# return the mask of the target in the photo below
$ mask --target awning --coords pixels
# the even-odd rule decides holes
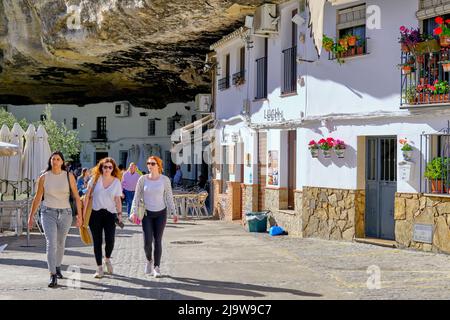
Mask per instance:
[[[324,13],[324,8],[327,1],[334,5],[340,5],[347,4],[353,2],[360,1],[358,0],[306,0],[310,11],[310,21],[309,26],[311,29],[311,35],[313,38],[314,44],[319,56],[320,56],[322,48],[323,33]]]

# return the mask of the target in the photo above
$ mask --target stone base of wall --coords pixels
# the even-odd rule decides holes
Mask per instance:
[[[246,218],[245,214],[249,212],[256,212],[258,209],[258,185],[256,184],[249,185],[247,184],[243,184],[241,185],[242,193],[242,222],[244,226],[247,224]]]
[[[284,208],[281,206],[284,202],[287,208],[287,190],[282,190],[266,189],[266,204],[270,205],[268,209],[271,210],[269,221],[269,225],[273,225],[276,224],[286,230],[290,236],[299,237],[303,237],[302,218],[302,191],[295,191],[295,206],[294,210],[284,210],[279,208]],[[275,207],[276,203],[282,207]],[[268,192],[270,195],[268,198]]]
[[[412,248],[425,251],[430,251],[438,253],[450,253],[450,198],[442,197],[436,197],[420,194],[415,194],[397,193],[395,201],[395,237],[397,244],[400,248]],[[427,243],[416,242],[413,240],[414,224],[427,224],[433,226],[433,236],[431,244]]]
[[[303,226],[303,237],[315,237],[332,240],[343,240],[350,241],[356,237],[364,237],[365,190],[350,190],[312,187],[303,187],[303,208],[302,212]]]

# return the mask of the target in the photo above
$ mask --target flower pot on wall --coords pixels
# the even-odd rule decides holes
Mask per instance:
[[[411,52],[410,51],[410,50],[409,46],[403,43],[401,45],[401,51],[405,53]]]
[[[450,72],[450,62],[446,63],[443,63],[442,65],[444,72]]]
[[[408,65],[404,65],[406,66],[402,66],[402,73],[405,74],[411,74],[412,70],[412,67]]]
[[[445,187],[444,189],[443,181],[441,180],[431,180],[431,185],[432,193],[441,193],[446,192]]]
[[[318,158],[319,154],[319,149],[310,149],[311,154],[312,158]]]
[[[338,158],[345,158],[345,149],[335,149],[335,152]]]
[[[326,158],[331,158],[331,150],[322,150],[323,157]]]
[[[357,37],[355,36],[349,36],[347,42],[348,40],[348,45],[350,46],[354,46],[356,45]]]
[[[411,161],[412,157],[412,155],[413,151],[402,151],[404,160],[407,161]]]

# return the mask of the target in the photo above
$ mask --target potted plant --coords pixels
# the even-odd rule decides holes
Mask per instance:
[[[322,42],[323,47],[326,51],[331,52],[333,48],[334,42],[334,40],[333,39],[328,37],[325,35],[323,35],[323,44]]]
[[[405,161],[411,161],[412,157],[413,148],[412,147],[408,142],[406,138],[404,139],[400,139],[399,142],[402,146],[401,150],[403,154],[403,157]]]
[[[357,51],[356,54],[359,55],[363,55],[365,50],[365,40],[360,40],[362,41],[358,41],[358,44],[356,50]]]
[[[429,91],[433,94],[432,95],[431,97],[433,102],[439,102],[446,101],[448,100],[449,86],[448,82],[444,80],[435,80],[435,81],[432,86],[428,86]]]
[[[348,35],[347,40],[348,41],[348,45],[352,47],[356,46],[357,41],[361,38],[360,37],[356,35]]]
[[[338,63],[342,65],[344,62],[345,64],[345,60],[342,59],[343,55],[343,54],[346,50],[344,47],[337,43],[336,42],[333,46],[332,51],[335,56]]]
[[[450,46],[450,19],[445,20],[441,17],[437,17],[436,16],[435,21],[438,26],[438,27],[433,30],[433,34],[439,36],[440,38],[440,44],[442,47],[446,47]]]
[[[433,53],[440,52],[441,48],[441,47],[438,41],[431,35],[425,34],[421,34],[421,41],[417,43],[416,44],[413,48],[412,50],[416,56],[423,55],[427,53]]]
[[[318,142],[319,146],[319,147],[322,151],[324,158],[330,158],[331,156],[331,150],[333,147],[335,142],[333,138],[328,138],[326,139],[322,139]]]
[[[411,105],[416,104],[417,100],[417,94],[416,87],[412,86],[411,86],[407,88],[404,93],[403,98],[406,103]]]
[[[338,139],[334,142],[333,147],[333,148],[338,158],[344,158],[345,156],[346,145],[344,141],[339,139]]]
[[[430,85],[428,84],[420,84],[416,86],[416,91],[418,94],[418,103],[420,104],[427,103],[429,102],[430,92]]]
[[[417,43],[421,42],[422,40],[420,32],[420,29],[415,29],[413,28],[409,29],[404,26],[400,26],[400,35],[399,42],[401,45],[402,52],[403,52],[407,53],[411,51],[411,49],[415,47]]]
[[[444,159],[440,157],[437,157],[427,164],[425,171],[424,176],[431,181],[432,193],[444,193],[445,191],[443,183],[443,178],[446,178],[443,176],[444,160]]]
[[[317,142],[314,141],[316,140],[311,140],[308,145],[308,149],[310,150],[312,158],[318,158],[319,150],[319,146]]]

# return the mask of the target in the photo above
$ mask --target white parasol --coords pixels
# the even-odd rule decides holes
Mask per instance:
[[[23,153],[22,162],[22,178],[26,180],[30,181],[31,190],[34,194],[34,182],[37,178],[39,173],[36,169],[36,166],[33,166],[34,142],[36,132],[34,124],[30,124],[25,134],[25,145]]]
[[[7,178],[9,162],[9,157],[0,157],[0,180],[6,180]],[[0,132],[0,142],[7,143],[9,143],[10,139],[10,131],[7,125],[5,124],[1,127]],[[0,193],[4,193],[6,192],[7,184],[5,183],[0,183]]]
[[[34,143],[33,165],[32,172],[39,174],[43,170],[47,168],[49,157],[50,159],[51,151],[48,141],[48,135],[45,129],[42,125],[39,125],[35,136]]]

